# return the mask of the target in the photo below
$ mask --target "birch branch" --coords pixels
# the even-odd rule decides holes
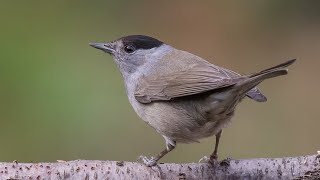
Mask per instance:
[[[87,180],[92,179],[96,180],[105,179],[177,179],[252,179],[320,179],[320,155],[311,155],[309,156],[279,158],[270,158],[231,160],[229,165],[225,164],[218,164],[214,166],[204,163],[175,164],[171,163],[160,164],[151,168],[137,162],[82,160],[69,161],[65,162],[45,163],[30,163],[4,162],[0,163],[0,179],[26,179],[31,180],[54,179],[82,179]]]

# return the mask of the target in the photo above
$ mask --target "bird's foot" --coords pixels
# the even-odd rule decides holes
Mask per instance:
[[[218,164],[218,163],[217,159],[213,159],[208,157],[209,156],[206,156],[202,157],[199,161],[199,163],[208,163],[214,165]]]
[[[230,166],[230,163],[231,159],[232,158],[228,157],[227,158],[219,162],[220,165],[223,166]]]
[[[205,156],[201,158],[201,160],[200,158],[198,162],[201,163],[205,163],[209,162],[210,158],[207,157],[209,156]]]
[[[143,164],[144,164],[149,167],[154,166],[158,163],[157,162],[155,158],[153,157],[150,158],[150,159],[145,156],[140,155],[138,159],[139,160],[141,160]]]
[[[214,166],[218,164],[221,166],[229,166],[230,164],[231,158],[229,157],[221,161],[218,161],[217,158],[210,158],[207,156],[202,157],[199,161],[199,163],[208,163]]]

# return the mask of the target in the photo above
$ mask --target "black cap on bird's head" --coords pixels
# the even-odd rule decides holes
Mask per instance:
[[[163,43],[163,42],[151,37],[143,35],[128,35],[130,36],[125,36],[113,41],[109,43],[90,43],[90,46],[102,50],[107,53],[112,54],[115,52],[115,44],[118,42],[122,42],[122,46],[124,51],[128,53],[131,53],[137,50],[141,49],[148,50],[146,49],[151,49],[156,47],[160,47]]]
[[[135,47],[137,49],[152,49],[152,48],[161,46],[164,43],[154,38],[148,36],[142,35],[129,35],[131,36],[126,36],[119,39],[120,40],[121,40],[124,46],[130,45]]]

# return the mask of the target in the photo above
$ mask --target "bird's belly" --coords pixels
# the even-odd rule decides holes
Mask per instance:
[[[183,143],[198,142],[198,140],[204,138],[217,134],[220,130],[228,125],[230,121],[233,114],[226,114],[222,113],[218,114],[210,113],[209,108],[208,110],[202,109],[196,106],[190,106],[190,104],[184,104],[182,105],[178,103],[168,102],[156,102],[148,104],[142,104],[136,101],[137,102],[130,102],[135,104],[134,108],[140,118],[144,120],[148,124],[152,127],[160,134],[164,136],[168,137],[177,142]]]
[[[228,116],[223,115],[218,117],[214,119],[211,119],[201,126],[194,126],[190,128],[184,129],[186,127],[180,127],[181,131],[172,135],[172,139],[173,139],[178,142],[182,143],[186,143],[199,142],[200,139],[206,138],[212,136],[216,134],[221,130],[226,127],[231,123],[231,116],[226,115]]]

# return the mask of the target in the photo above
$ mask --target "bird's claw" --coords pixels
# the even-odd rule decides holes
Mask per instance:
[[[150,158],[150,159],[145,156],[140,155],[138,159],[142,161],[142,163],[149,167],[154,166],[158,163],[157,162],[155,158],[153,157]]]
[[[218,161],[218,160],[214,158],[210,158],[206,156],[202,157],[199,161],[199,163],[209,163],[214,166],[215,165],[219,164],[221,166],[229,166],[230,164],[231,158],[229,157],[221,161]]]
[[[199,161],[199,163],[208,163],[214,166],[214,165],[218,164],[218,161],[215,159],[210,158],[207,156],[202,157]]]
[[[205,163],[209,162],[210,158],[207,157],[209,156],[205,156],[201,158],[201,160],[200,158],[198,162],[201,163]]]
[[[219,162],[220,165],[223,166],[230,166],[230,163],[231,159],[232,158],[228,157],[227,158]]]

